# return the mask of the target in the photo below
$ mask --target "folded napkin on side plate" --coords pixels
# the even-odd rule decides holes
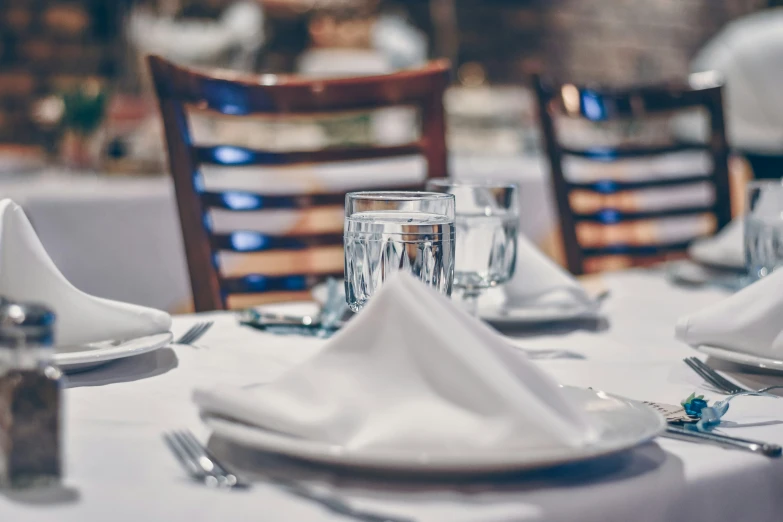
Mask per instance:
[[[783,354],[783,283],[783,270],[778,270],[734,294],[694,314],[680,319],[676,326],[676,337],[692,346],[705,345],[763,356],[780,358]]]
[[[583,287],[565,270],[556,264],[533,245],[524,235],[520,235],[518,241],[515,273],[511,281],[503,287],[506,295],[506,306],[510,308],[525,308],[533,306],[562,307],[568,308],[581,307],[592,309],[598,306],[597,302],[589,296]]]
[[[528,449],[581,446],[590,443],[597,436],[584,411],[568,402],[555,382],[511,346],[500,335],[406,273],[394,274],[363,310],[326,344],[321,352],[272,383],[195,391],[194,398],[203,415],[229,418],[265,429],[311,440],[342,445],[352,449],[393,449],[451,451],[470,449]]]
[[[688,249],[688,254],[693,260],[707,265],[735,269],[744,269],[745,264],[743,238],[744,234],[744,218],[735,218],[719,232],[713,236],[694,241]]]
[[[58,346],[75,346],[87,343],[111,340],[125,340],[169,331],[172,319],[166,312],[90,296],[78,290],[66,280],[49,257],[22,209],[10,199],[0,200],[0,294],[12,301],[40,303],[50,308],[56,313],[55,339]]]

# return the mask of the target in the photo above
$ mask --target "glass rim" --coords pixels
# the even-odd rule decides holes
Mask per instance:
[[[426,181],[426,185],[433,185],[443,187],[466,188],[488,188],[511,189],[518,190],[519,186],[518,182],[498,180],[454,180],[447,178],[434,178]]]
[[[353,199],[380,200],[403,201],[446,200],[455,200],[454,195],[440,192],[420,191],[359,191],[355,192],[350,192],[346,194],[346,198]]]

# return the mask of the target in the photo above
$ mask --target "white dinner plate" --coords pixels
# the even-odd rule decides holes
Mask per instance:
[[[268,430],[220,417],[207,416],[203,419],[216,434],[240,445],[262,451],[323,464],[382,471],[435,474],[482,474],[547,468],[608,455],[627,450],[650,441],[665,430],[666,422],[660,414],[641,403],[612,396],[602,392],[581,388],[563,387],[566,397],[581,406],[599,431],[599,438],[590,445],[578,448],[529,449],[493,448],[477,451],[436,451],[426,452],[402,449],[396,450],[352,449],[322,441],[304,439]]]
[[[742,365],[780,372],[783,372],[783,360],[730,350],[722,348],[706,345],[702,345],[693,348],[700,352],[715,358]]]
[[[173,336],[171,332],[167,332],[143,337],[120,342],[109,341],[94,343],[79,347],[61,347],[54,357],[54,363],[65,371],[72,372],[90,369],[118,359],[134,356],[153,351],[171,343]]]
[[[501,288],[494,288],[486,291],[484,295],[479,299],[478,308],[478,314],[480,318],[492,324],[503,326],[525,326],[566,321],[593,319],[602,317],[597,306],[586,306],[580,303],[546,303],[528,307],[517,307],[511,308],[504,306],[505,296]],[[319,284],[312,288],[311,292],[314,300],[322,304],[326,298],[326,284]]]

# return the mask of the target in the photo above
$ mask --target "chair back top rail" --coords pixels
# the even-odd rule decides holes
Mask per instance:
[[[244,115],[262,113],[312,114],[319,112],[332,112],[371,109],[402,105],[421,105],[439,91],[445,89],[449,81],[449,66],[446,60],[435,60],[422,69],[399,72],[392,74],[346,78],[313,79],[294,76],[267,74],[258,76],[229,71],[217,70],[208,73],[175,65],[157,56],[149,56],[149,63],[156,76],[165,77],[169,80],[156,86],[160,99],[174,99],[181,103],[193,104],[200,109],[206,109],[229,115]]]

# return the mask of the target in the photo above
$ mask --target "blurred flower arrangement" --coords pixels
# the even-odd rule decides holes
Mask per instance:
[[[35,119],[42,128],[54,137],[55,147],[60,162],[66,166],[76,168],[96,168],[100,155],[100,146],[97,135],[106,116],[108,93],[104,85],[99,80],[89,79],[82,83],[44,99],[37,104],[34,114]]]

